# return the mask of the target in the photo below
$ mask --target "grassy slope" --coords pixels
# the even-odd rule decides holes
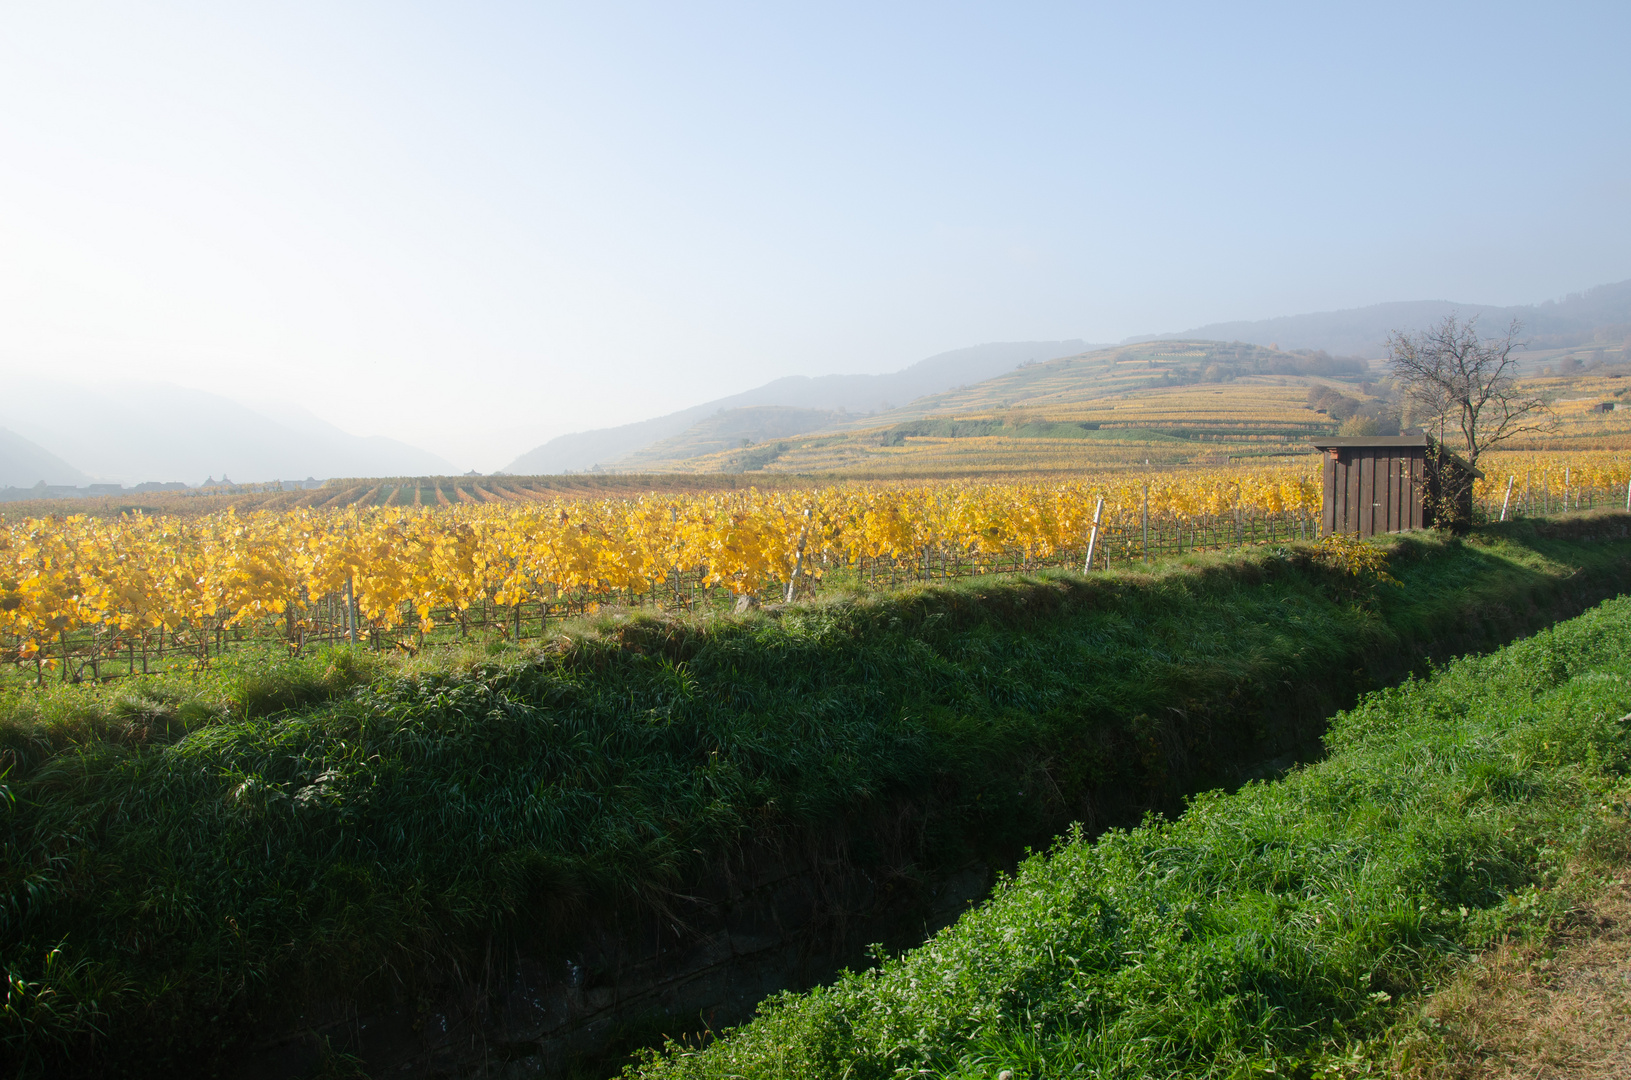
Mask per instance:
[[[1631,752],[1631,600],[1621,599],[1492,656],[1458,661],[1428,679],[1375,693],[1332,724],[1330,757],[1277,783],[1199,797],[1180,819],[1109,834],[1090,844],[1077,837],[1030,861],[987,904],[918,949],[824,989],[770,1003],[757,1021],[699,1053],[675,1048],[637,1073],[645,1077],[988,1077],[1009,1069],[1016,1078],[1069,1075],[1222,1077],[1344,1075],[1366,1055],[1365,1039],[1386,1033],[1400,997],[1421,989],[1448,960],[1558,912],[1546,887],[1572,863],[1619,867],[1631,849],[1625,779]]]
[[[1624,536],[1624,519],[1578,520],[1544,535],[1525,525],[1464,545],[1404,540],[1394,558],[1401,587],[1384,586],[1368,606],[1351,602],[1349,582],[1296,551],[1263,551],[1243,560],[1200,559],[1154,574],[973,582],[697,626],[642,619],[607,623],[548,654],[379,673],[362,689],[346,661],[270,670],[182,694],[162,680],[137,693],[7,698],[0,736],[16,804],[6,823],[0,944],[12,986],[3,1019],[6,1053],[20,1059],[170,1070],[172,1057],[227,1045],[261,1009],[388,982],[385,971],[415,982],[511,946],[540,949],[580,931],[592,911],[656,901],[745,844],[823,835],[903,882],[973,856],[1000,859],[1076,820],[1119,821],[1308,735],[1333,706],[1425,651],[1475,649],[1631,580]],[[876,825],[908,814],[917,843],[884,851]]]

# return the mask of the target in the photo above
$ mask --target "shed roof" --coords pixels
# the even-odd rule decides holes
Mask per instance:
[[[1368,448],[1427,447],[1430,443],[1429,437],[1424,434],[1412,435],[1343,437],[1326,437],[1314,442],[1313,447],[1321,450],[1337,448]]]
[[[1432,439],[1424,434],[1411,435],[1346,437],[1325,437],[1313,442],[1313,448],[1323,451],[1337,449],[1392,448],[1425,448],[1432,445]],[[1484,479],[1484,474],[1481,470],[1470,467],[1460,455],[1446,451],[1446,455],[1478,479]]]

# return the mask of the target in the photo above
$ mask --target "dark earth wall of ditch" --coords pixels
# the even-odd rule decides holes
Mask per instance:
[[[1388,638],[1359,640],[1343,660],[1236,684],[1180,688],[1163,715],[1142,715],[1114,736],[1084,731],[1093,756],[1122,756],[1145,780],[1103,783],[1061,759],[1033,763],[1024,782],[1051,785],[1046,815],[1022,842],[971,844],[929,859],[935,806],[956,796],[949,791],[896,794],[833,830],[790,837],[777,846],[746,844],[658,903],[635,910],[585,915],[574,938],[546,951],[490,956],[480,971],[442,978],[434,991],[410,1000],[316,1004],[304,1014],[267,1021],[229,1071],[235,1076],[281,1078],[356,1067],[373,1076],[433,1077],[607,1075],[617,1071],[620,1053],[664,1035],[691,1037],[745,1020],[759,1001],[778,990],[804,988],[830,978],[840,967],[864,965],[872,941],[896,949],[915,944],[987,894],[993,875],[1077,821],[1092,832],[1135,822],[1147,811],[1178,812],[1186,793],[1263,777],[1318,754],[1326,718],[1365,690],[1400,680],[1437,659],[1496,647],[1631,588],[1628,519],[1618,516],[1526,527],[1534,538],[1600,545],[1601,558],[1570,573],[1520,576],[1497,591],[1482,586],[1475,564],[1454,599],[1399,617]],[[988,600],[995,605],[1036,605],[1057,583],[993,585]],[[1394,552],[1397,563],[1445,556],[1414,550],[1408,542]]]
[[[795,852],[746,851],[732,873],[720,873],[674,905],[669,913],[596,926],[564,957],[515,957],[492,981],[450,989],[429,1008],[336,1009],[297,1018],[297,1028],[272,1035],[243,1062],[240,1076],[273,1078],[311,1075],[335,1049],[359,1058],[370,1076],[557,1076],[572,1066],[590,1075],[616,1072],[615,1051],[660,1035],[727,1026],[749,1017],[759,1001],[780,990],[808,987],[829,977],[842,966],[865,962],[864,943],[884,937],[911,943],[949,923],[991,888],[990,868],[976,864],[932,883],[913,882],[908,899],[887,877],[856,868],[839,850]]]

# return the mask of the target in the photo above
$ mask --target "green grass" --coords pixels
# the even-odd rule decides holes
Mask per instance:
[[[1293,547],[1188,559],[1150,572],[978,580],[695,623],[620,616],[582,627],[542,652],[484,651],[392,662],[344,650],[278,666],[0,696],[0,768],[7,768],[0,948],[10,987],[0,1022],[0,1046],[14,1072],[206,1072],[261,1026],[310,1001],[414,993],[496,957],[549,953],[618,911],[653,909],[747,846],[829,841],[854,865],[886,872],[906,890],[974,857],[999,864],[1080,819],[1102,826],[1175,805],[1184,791],[1229,780],[1263,757],[1313,746],[1325,715],[1366,687],[1398,676],[1428,653],[1487,647],[1631,582],[1623,517],[1493,529],[1468,543],[1419,538],[1394,543],[1395,586],[1363,587]],[[881,843],[885,825],[908,813],[918,826],[907,846]]]
[[[768,1002],[755,1021],[699,1051],[675,1045],[628,1074],[645,1078],[772,1077],[991,1077],[1010,1069],[1014,1077],[1217,1077],[1349,1075],[1395,1022],[1398,1004],[1470,951],[1560,915],[1561,897],[1549,888],[1568,870],[1622,868],[1631,850],[1626,780],[1631,744],[1631,600],[1621,599],[1490,656],[1457,661],[1426,679],[1374,693],[1332,723],[1329,758],[1274,783],[1197,797],[1178,821],[1154,821],[1089,842],[1077,834],[1027,863],[985,904],[923,946],[821,989]]]

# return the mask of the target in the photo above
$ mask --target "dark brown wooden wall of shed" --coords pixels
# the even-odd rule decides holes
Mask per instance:
[[[1359,536],[1427,527],[1432,524],[1425,505],[1426,483],[1426,450],[1413,447],[1355,447],[1326,452],[1324,464],[1323,534],[1347,533]]]

